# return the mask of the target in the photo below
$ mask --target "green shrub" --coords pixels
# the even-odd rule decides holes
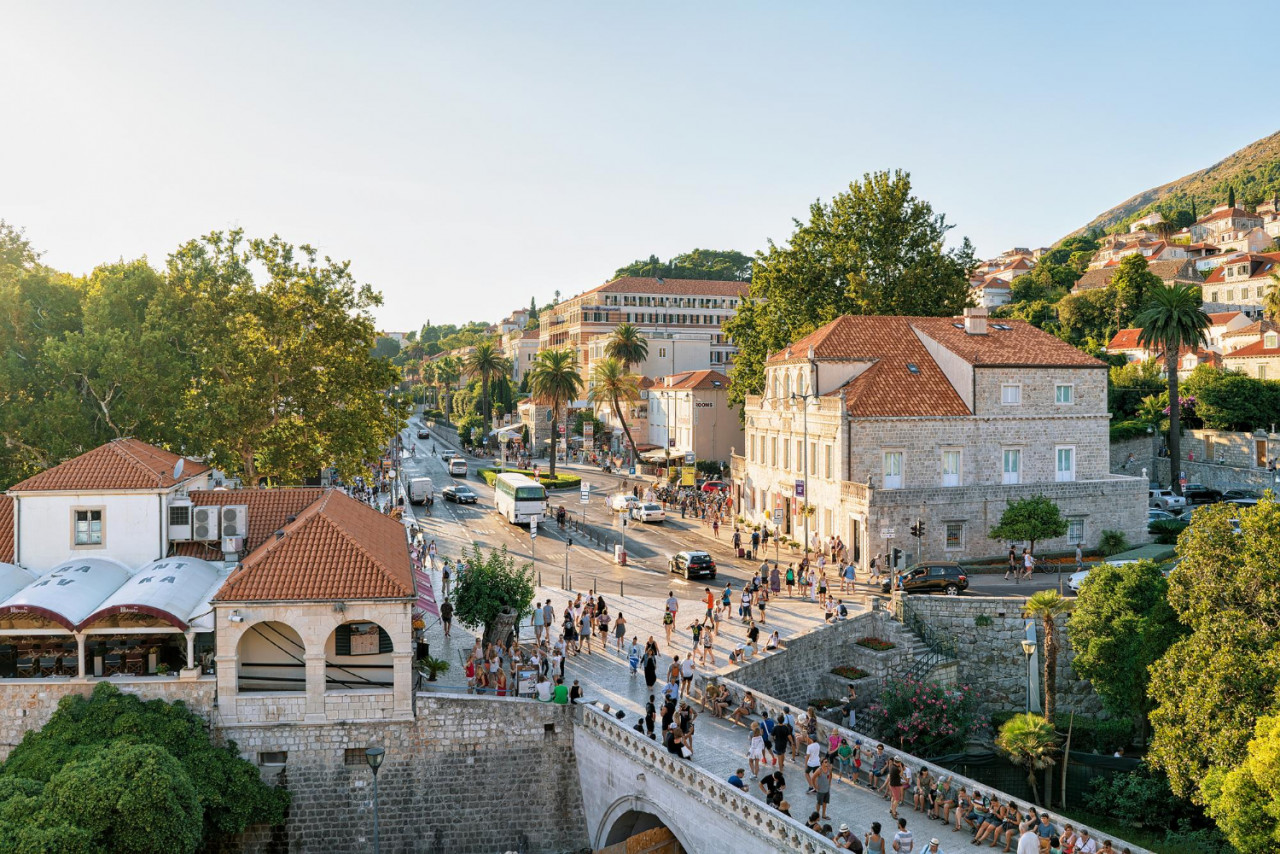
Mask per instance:
[[[980,627],[989,627],[993,625],[993,619],[990,615],[984,614],[979,614],[974,619],[975,626]]]
[[[1071,750],[1075,752],[1111,754],[1116,748],[1127,746],[1131,743],[1134,729],[1133,721],[1129,718],[1096,718],[1088,716],[1076,715],[1073,722],[1069,714],[1056,714],[1054,727],[1063,735],[1065,748],[1065,734],[1071,726]],[[1021,712],[1021,710],[1005,710],[990,714],[992,726],[998,730],[1003,723]]]
[[[1110,442],[1119,442],[1147,435],[1147,430],[1151,425],[1144,421],[1134,420],[1127,420],[1113,423],[1110,427]]]
[[[1158,544],[1167,545],[1176,544],[1179,534],[1188,527],[1189,523],[1181,519],[1158,519],[1149,523],[1148,532],[1154,535]]]
[[[573,474],[558,473],[554,478],[542,473],[537,480],[547,489],[578,489],[581,484],[581,477]],[[500,472],[493,468],[484,468],[477,471],[490,487],[495,483],[497,477]],[[506,472],[513,472],[533,477],[533,472],[529,470],[520,470],[507,468],[501,471]]]
[[[1128,548],[1128,543],[1124,534],[1121,532],[1113,530],[1103,530],[1100,536],[1099,545],[1099,550],[1103,556],[1108,557],[1124,551]]]
[[[878,700],[867,708],[865,715],[885,742],[922,757],[938,756],[963,750],[971,732],[983,727],[984,723],[977,713],[977,699],[968,685],[948,690],[935,683],[907,677],[887,681]]]

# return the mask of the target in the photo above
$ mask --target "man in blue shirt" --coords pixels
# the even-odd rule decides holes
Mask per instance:
[[[732,786],[746,792],[748,788],[743,779],[745,773],[745,769],[739,768],[733,774],[728,777],[727,782]]]

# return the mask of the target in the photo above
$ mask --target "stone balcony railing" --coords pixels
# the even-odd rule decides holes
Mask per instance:
[[[866,484],[847,481],[841,481],[841,498],[865,504],[869,503],[873,490]]]

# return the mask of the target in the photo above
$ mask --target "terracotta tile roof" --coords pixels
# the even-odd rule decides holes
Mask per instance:
[[[661,279],[653,277],[623,277],[606,283],[586,291],[583,295],[595,293],[633,293],[681,296],[745,297],[750,286],[750,282],[707,280]]]
[[[691,390],[721,388],[728,388],[730,382],[727,376],[715,370],[701,370],[678,373],[662,379],[661,388]]]
[[[325,490],[318,487],[299,487],[293,488],[222,490],[193,490],[189,494],[193,504],[200,506],[246,505],[248,528],[244,545],[245,554],[251,552],[265,542],[275,531],[285,527],[290,517],[295,517],[324,495]],[[198,542],[174,543],[174,554],[213,560],[221,560],[221,545]]]
[[[1273,347],[1269,348],[1265,346],[1266,342],[1264,338],[1260,338],[1259,340],[1226,354],[1224,358],[1229,360],[1239,358],[1262,357],[1275,357],[1280,356],[1280,347]]]
[[[1197,225],[1229,218],[1248,218],[1261,219],[1258,215],[1238,207],[1231,208],[1214,212],[1196,221]]]
[[[963,318],[931,318],[911,318],[911,326],[939,343],[974,366],[1065,367],[1103,368],[1105,364],[1080,350],[1024,321],[1008,319],[988,319],[986,335],[970,335],[962,329]]]
[[[1225,277],[1226,269],[1247,260],[1250,266],[1249,279],[1264,277],[1269,278],[1271,273],[1280,270],[1280,253],[1245,253],[1239,256],[1225,260],[1210,273],[1205,282],[1207,284],[1230,284],[1244,280],[1238,279],[1228,282]]]
[[[530,330],[524,330],[522,335],[522,339],[538,339],[540,336],[540,331],[536,329]]]
[[[1142,330],[1138,328],[1127,328],[1118,331],[1108,343],[1106,347],[1108,352],[1113,352],[1129,350],[1145,350],[1138,340]]]
[[[1275,331],[1280,329],[1280,326],[1269,320],[1263,319],[1252,323],[1239,329],[1227,332],[1222,335],[1222,339],[1240,337],[1258,337],[1269,331]]]
[[[209,471],[209,466],[186,458],[178,481],[172,477],[175,465],[182,457],[135,439],[127,438],[112,441],[37,474],[10,487],[11,491],[79,491],[157,489],[168,488]]]
[[[1216,312],[1208,313],[1211,325],[1224,325],[1230,322],[1243,313],[1239,311],[1229,311],[1225,312]]]
[[[12,563],[14,556],[14,531],[13,502],[12,498],[6,495],[0,495],[0,562],[7,563]]]
[[[243,560],[241,567],[230,576],[214,598],[218,601],[340,601],[364,599],[407,599],[416,595],[403,524],[331,488],[301,512],[295,521],[284,526],[282,537],[271,536]]]
[[[1198,274],[1194,270],[1194,263],[1188,259],[1167,259],[1163,260],[1148,261],[1148,269],[1162,279],[1166,284],[1172,281],[1185,282],[1199,282]],[[1076,283],[1072,289],[1076,292],[1107,287],[1114,276],[1118,264],[1109,264],[1104,268],[1087,270]]]

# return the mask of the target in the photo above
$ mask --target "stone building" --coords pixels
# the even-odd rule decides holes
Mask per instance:
[[[735,409],[730,406],[728,399],[729,378],[718,371],[703,370],[684,372],[659,378],[649,392],[648,442],[658,448],[650,454],[655,458],[667,455],[679,459],[691,452],[700,460],[727,461],[732,450],[743,445],[743,429]]]
[[[749,521],[779,527],[784,535],[801,541],[807,528],[811,543],[838,535],[849,546],[855,562],[865,567],[871,557],[902,549],[904,558],[960,559],[1000,553],[1008,545],[988,538],[1008,503],[1041,494],[1055,501],[1070,524],[1067,536],[1037,544],[1040,549],[1061,549],[1077,542],[1093,547],[1104,530],[1120,530],[1132,541],[1145,540],[1146,482],[1110,473],[1106,365],[1026,323],[1012,320],[988,324],[985,308],[971,308],[963,318],[840,317],[767,359],[765,393],[746,398],[746,451],[732,461],[738,507]],[[908,532],[917,520],[924,522],[924,536],[918,543]]]

